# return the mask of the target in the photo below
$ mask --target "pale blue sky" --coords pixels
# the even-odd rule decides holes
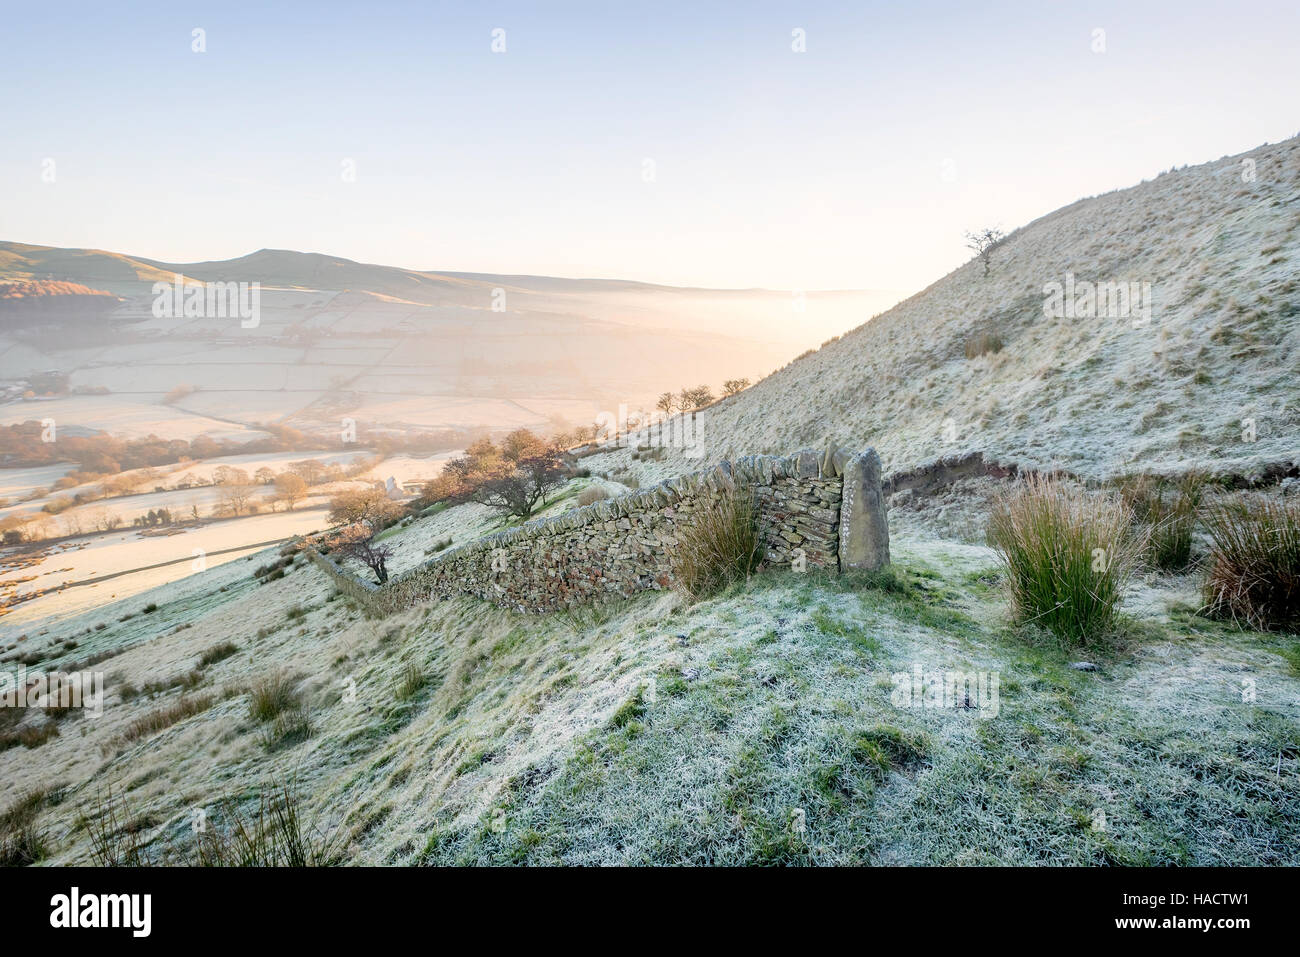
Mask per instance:
[[[965,259],[962,231],[994,223],[1010,229],[1082,196],[1133,184],[1171,166],[1203,162],[1300,132],[1300,3],[771,3],[335,3],[285,4],[77,3],[5,4],[0,35],[0,239],[102,248],[175,261],[234,257],[261,247],[294,248],[413,268],[607,277],[727,287],[919,289]],[[507,53],[491,53],[491,30],[505,28]],[[194,27],[206,29],[207,53],[190,52]],[[790,50],[794,28],[806,30],[807,53]],[[1092,52],[1092,30],[1106,30],[1106,53]],[[41,182],[45,159],[55,160],[55,183]],[[340,176],[344,159],[356,161],[355,183]],[[655,161],[655,181],[642,180],[645,159]]]

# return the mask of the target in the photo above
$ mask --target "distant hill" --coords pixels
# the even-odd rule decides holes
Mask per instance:
[[[657,325],[744,334],[758,330],[777,339],[798,341],[802,338],[834,334],[854,309],[880,310],[897,301],[899,294],[885,289],[803,292],[799,322],[791,322],[791,291],[756,289],[735,290],[664,286],[634,281],[415,270],[365,263],[318,253],[263,249],[234,259],[185,263],[166,262],[98,250],[68,249],[0,241],[0,280],[61,280],[87,283],[123,296],[143,296],[158,281],[171,282],[177,273],[191,280],[257,282],[271,288],[367,292],[427,305],[489,308],[496,288],[521,296],[527,305],[557,312],[570,308],[589,312],[593,299],[608,307],[624,306],[640,319],[654,315]],[[737,320],[749,323],[737,329]]]

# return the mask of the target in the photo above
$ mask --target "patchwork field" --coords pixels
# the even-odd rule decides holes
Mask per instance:
[[[150,435],[189,440],[204,434],[214,439],[250,439],[267,435],[243,424],[171,408],[158,401],[148,401],[134,397],[94,395],[66,397],[0,404],[0,426],[53,419],[56,429],[67,430],[69,434],[85,435],[100,432],[124,438],[144,438]],[[166,389],[160,389],[152,395],[155,400],[161,400]]]
[[[395,476],[399,483],[432,478],[454,451],[426,457],[400,456],[387,459],[365,449],[347,452],[313,451],[235,455],[123,473],[115,478],[138,491],[103,498],[98,480],[54,491],[47,485],[67,473],[64,467],[0,470],[0,481],[17,501],[0,509],[0,521],[14,517],[31,519],[33,524],[24,527],[56,540],[0,548],[0,598],[6,606],[0,613],[0,639],[40,623],[56,621],[108,602],[190,576],[196,548],[204,553],[204,562],[221,564],[274,542],[318,531],[327,525],[326,506],[331,497],[350,489],[364,489]],[[320,467],[374,465],[353,480],[321,482],[309,488],[291,511],[275,500],[275,485],[257,483],[244,490],[245,508],[256,507],[262,513],[222,517],[229,501],[229,487],[210,484],[223,468],[240,469],[251,480],[262,468],[278,474],[303,461],[315,461]],[[161,509],[171,514],[174,524],[132,529],[133,522]],[[48,514],[43,509],[52,502],[69,501],[78,494],[95,499]]]
[[[54,544],[36,563],[0,572],[0,594],[18,597],[39,590],[41,597],[19,602],[0,618],[0,638],[11,641],[19,635],[85,613],[162,586],[168,587],[206,567],[219,566],[265,548],[266,544],[314,532],[327,525],[324,508],[318,504],[290,512],[252,516],[173,529],[167,534],[142,536],[138,531],[124,531]]]

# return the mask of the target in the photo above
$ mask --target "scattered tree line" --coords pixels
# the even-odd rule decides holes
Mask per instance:
[[[218,518],[257,514],[264,509],[292,511],[314,486],[355,479],[379,462],[377,455],[343,465],[311,459],[292,462],[278,473],[267,467],[259,468],[251,477],[246,470],[224,464],[214,469],[210,481],[190,471],[183,474],[169,487],[154,485],[155,492],[217,487],[219,496],[209,515]],[[21,513],[0,518],[0,535],[7,546],[57,537],[60,531],[51,520],[58,515],[62,534],[76,536],[95,531],[106,532],[125,526],[125,520],[113,508],[76,509],[85,505],[139,492],[140,487],[162,479],[148,469],[126,476],[115,476],[72,494],[53,497],[36,513]],[[133,527],[148,528],[201,521],[199,503],[191,502],[184,513],[165,508],[152,509],[130,520]],[[75,477],[67,476],[55,485],[62,488],[67,480],[76,483]]]
[[[709,385],[700,385],[692,388],[683,387],[678,393],[669,392],[661,393],[655,407],[669,416],[679,412],[691,412],[704,408],[717,400]],[[722,387],[722,398],[730,397],[748,388],[752,384],[748,378],[726,379]]]

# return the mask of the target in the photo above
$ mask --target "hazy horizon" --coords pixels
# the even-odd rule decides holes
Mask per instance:
[[[1288,92],[1300,86],[1300,67],[1287,49],[1300,15],[1292,5],[1265,4],[1249,17],[1224,16],[1208,3],[1182,5],[1175,21],[1158,11],[1102,3],[1087,14],[1006,2],[976,11],[942,3],[884,11],[833,3],[811,11],[759,3],[738,14],[672,4],[646,12],[567,4],[563,15],[508,2],[473,9],[384,4],[359,14],[336,4],[268,11],[234,3],[219,11],[146,3],[126,17],[90,5],[15,11],[6,25],[25,40],[9,51],[0,74],[24,96],[5,105],[22,145],[0,161],[9,192],[0,231],[21,243],[110,250],[167,262],[221,261],[264,248],[312,252],[415,270],[614,279],[699,288],[918,291],[969,258],[962,234],[989,224],[1010,230],[1071,202],[1295,134]]]
[[[104,253],[167,265],[190,266],[228,262],[246,258],[262,253],[285,253],[345,260],[364,266],[391,268],[442,276],[569,280],[577,282],[608,282],[660,286],[669,289],[715,292],[788,292],[788,289],[757,286],[740,287],[688,286],[652,282],[634,277],[620,276],[563,275],[504,271],[418,267],[401,264],[360,260],[327,250],[260,247],[227,257],[207,257],[185,260],[172,256],[143,255],[129,250],[98,246],[80,246],[30,242],[24,239],[0,237],[0,244],[23,245],[54,250]],[[806,293],[856,293],[860,292],[899,293],[899,299],[911,294],[892,289],[837,288],[808,288],[799,290]]]

